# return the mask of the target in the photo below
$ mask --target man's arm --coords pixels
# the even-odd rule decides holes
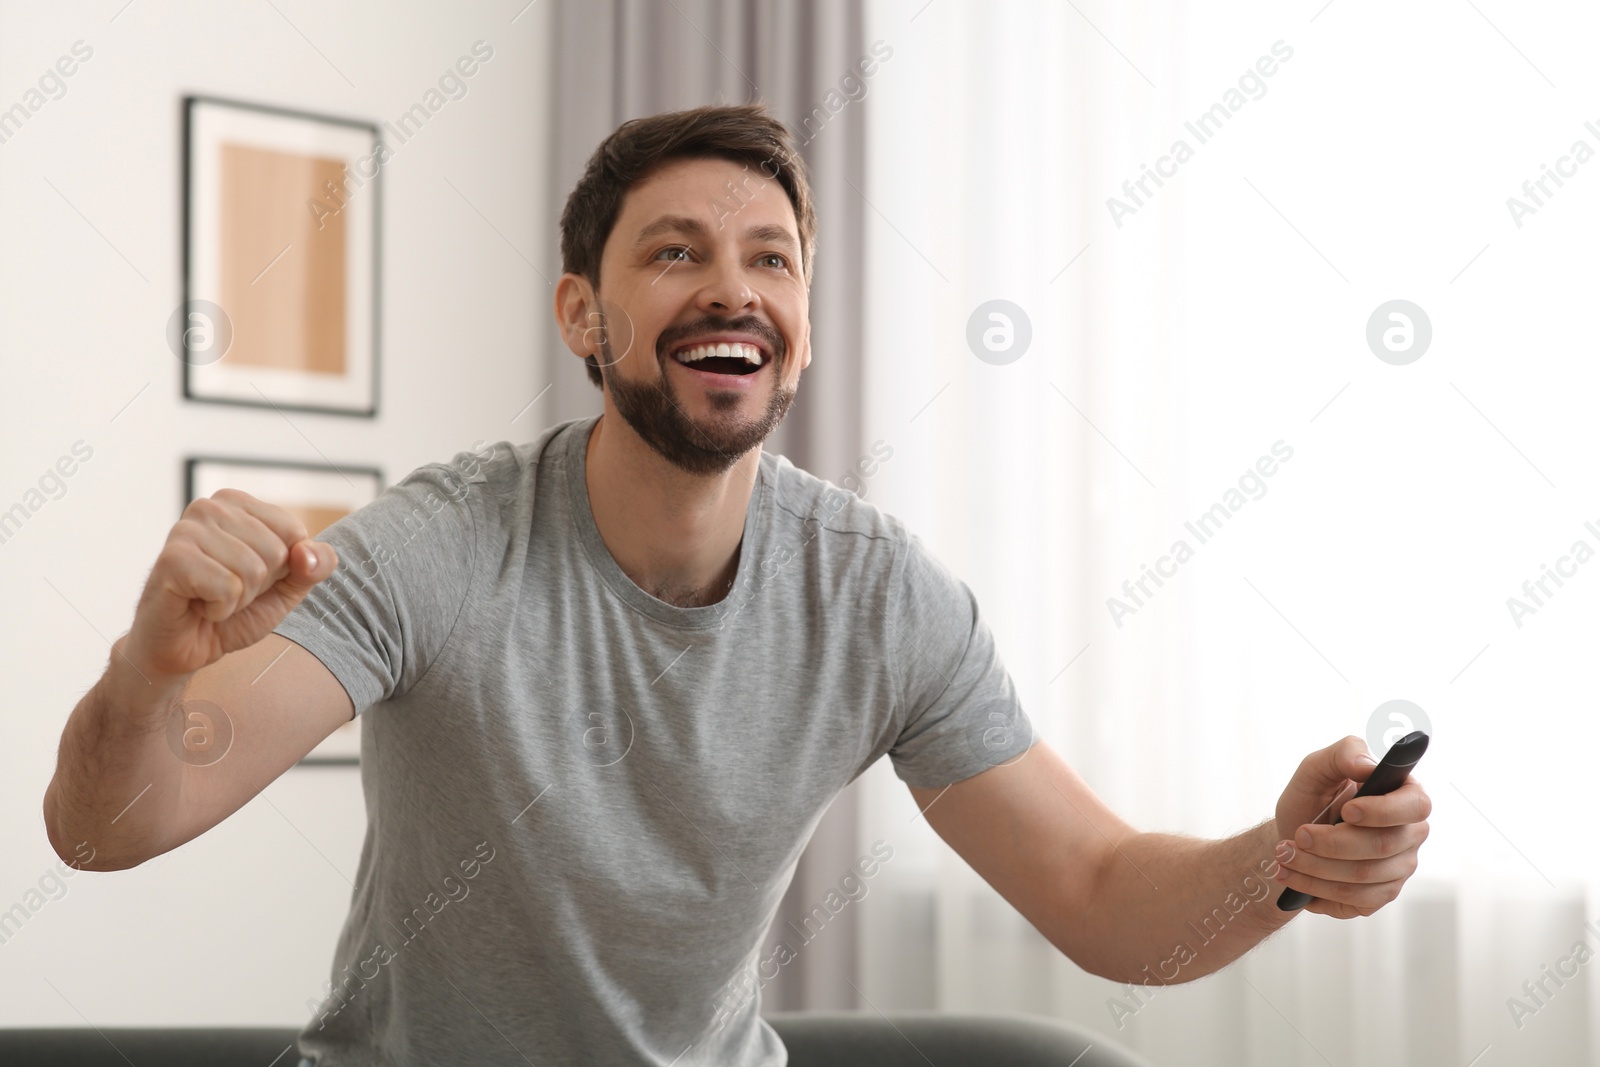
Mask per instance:
[[[1427,835],[1431,801],[1414,779],[1389,796],[1362,798],[1339,826],[1311,825],[1325,810],[1335,812],[1375,765],[1360,738],[1349,737],[1306,758],[1280,799],[1275,819],[1229,839],[1215,841],[1136,831],[1111,811],[1050,746],[1041,740],[1017,760],[940,789],[909,787],[932,826],[975,870],[1061,951],[1089,972],[1118,981],[1161,984],[1191,980],[1226,966],[1294,917],[1276,908],[1277,897],[1286,885],[1317,897],[1307,909],[1344,918],[1371,913],[1395,898],[1416,867],[1418,849]],[[1280,843],[1302,841],[1279,854]]]
[[[229,816],[353,714],[351,700],[330,670],[303,648],[271,631],[314,585],[332,573],[338,560],[332,546],[308,541],[303,525],[290,514],[232,489],[192,503],[171,533],[150,575],[130,630],[114,643],[105,674],[81,700],[67,721],[58,750],[58,765],[42,802],[47,836],[60,858],[82,869],[111,870],[131,867],[184,843]],[[167,739],[174,718],[193,709],[228,722],[232,741],[222,758],[180,758]]]

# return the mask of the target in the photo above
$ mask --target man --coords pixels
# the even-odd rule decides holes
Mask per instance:
[[[551,427],[530,445],[488,444],[420,469],[313,543],[292,515],[233,490],[191,503],[171,533],[105,675],[71,714],[43,811],[57,853],[89,840],[98,870],[129,867],[177,846],[226,818],[343,722],[365,711],[361,766],[369,816],[359,875],[327,990],[301,1037],[300,1052],[320,1065],[457,1062],[777,1064],[784,1055],[750,980],[766,930],[808,837],[834,795],[885,753],[936,831],[1058,948],[1091,972],[1129,983],[1183,982],[1223,967],[1293,917],[1270,903],[1284,885],[1313,894],[1312,910],[1342,918],[1369,914],[1393,899],[1415,868],[1431,804],[1419,784],[1343,807],[1340,827],[1325,817],[1374,766],[1359,738],[1308,755],[1264,824],[1226,841],[1134,832],[1031,729],[971,595],[897,520],[760,448],[785,413],[811,360],[807,299],[816,222],[804,171],[781,124],[754,105],[704,108],[627,122],[599,147],[565,208],[556,314],[564,340],[603,391],[603,414]],[[217,706],[233,725],[232,749],[211,765],[174,759],[163,734],[202,702]],[[1215,935],[1195,946],[1191,921]]]

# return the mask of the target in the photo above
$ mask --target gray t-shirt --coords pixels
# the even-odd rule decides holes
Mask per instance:
[[[530,444],[495,443],[420,468],[321,535],[339,551],[339,568],[276,628],[328,666],[362,715],[361,770],[368,820],[351,906],[322,996],[311,996],[299,1048],[323,1067],[365,1064],[505,1063],[773,1067],[787,1062],[781,1041],[759,1014],[759,987],[801,947],[760,945],[811,833],[835,795],[886,752],[906,783],[939,788],[1016,757],[1032,744],[1032,730],[969,589],[933,558],[896,518],[771,453],[762,453],[731,591],[717,604],[682,609],[635,586],[608,553],[590,511],[584,464],[593,417],[556,425]],[[883,841],[847,876],[869,878],[893,848]]]

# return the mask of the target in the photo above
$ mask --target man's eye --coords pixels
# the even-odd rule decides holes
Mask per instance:
[[[776,266],[780,268],[786,268],[788,264],[786,257],[780,254],[774,253],[766,253],[759,258],[763,261],[772,260],[777,260]]]
[[[655,258],[660,259],[664,256],[670,256],[672,261],[682,262],[686,260],[689,250],[683,246],[672,246],[661,250]]]

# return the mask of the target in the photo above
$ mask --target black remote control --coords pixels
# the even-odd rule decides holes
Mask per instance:
[[[1395,742],[1359,789],[1350,799],[1388,794],[1401,786],[1427,749],[1429,736],[1422,731],[1413,731]],[[1285,911],[1293,911],[1305,907],[1314,899],[1310,894],[1287,887],[1277,900],[1278,909]],[[1336,825],[1343,820],[1336,816],[1330,825]]]

